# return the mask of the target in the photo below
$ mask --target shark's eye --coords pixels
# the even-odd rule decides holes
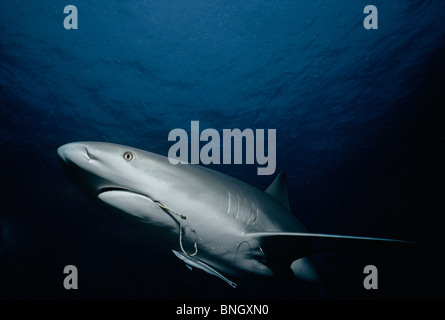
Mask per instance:
[[[125,152],[123,156],[124,159],[128,161],[134,160],[133,159],[134,157],[132,153],[130,152]]]

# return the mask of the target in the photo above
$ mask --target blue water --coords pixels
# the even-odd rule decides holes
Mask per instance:
[[[445,264],[441,255],[407,255],[354,253],[330,254],[317,257],[320,271],[326,279],[322,291],[294,283],[241,279],[237,290],[198,270],[190,271],[169,252],[157,247],[139,227],[95,206],[67,179],[56,158],[56,148],[68,142],[86,140],[116,142],[167,155],[170,145],[167,134],[176,127],[190,131],[190,121],[199,120],[201,128],[277,129],[277,171],[287,171],[291,205],[296,216],[312,231],[393,238],[436,243],[443,229],[443,192],[444,111],[445,3],[441,1],[322,0],[268,1],[165,0],[99,1],[13,1],[0,2],[0,138],[2,230],[0,290],[2,297],[25,298],[300,298],[355,298],[444,297],[435,279]],[[264,189],[274,177],[256,175],[256,165],[215,165],[211,168],[223,172]],[[363,266],[374,263],[382,269],[381,289],[370,293],[362,288]],[[82,277],[77,292],[63,290],[63,266],[76,264]],[[65,30],[63,8],[70,3],[78,6],[79,30]],[[365,30],[363,8],[370,3],[379,9],[378,30]]]

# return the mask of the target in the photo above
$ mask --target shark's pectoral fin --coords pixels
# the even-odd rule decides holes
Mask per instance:
[[[264,232],[250,233],[249,236],[256,238],[259,242],[262,249],[268,261],[284,263],[291,263],[295,260],[303,257],[318,253],[341,251],[368,250],[390,248],[402,248],[411,245],[418,245],[418,243],[407,241],[389,239],[338,235],[311,233]]]
[[[192,266],[202,270],[223,280],[229,284],[231,286],[235,288],[237,287],[237,284],[231,281],[224,276],[216,270],[198,259],[192,256],[190,256],[174,250],[171,251],[181,260],[185,262],[187,267],[191,270],[192,270]]]

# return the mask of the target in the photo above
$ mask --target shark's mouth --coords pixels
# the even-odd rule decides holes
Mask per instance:
[[[157,201],[154,200],[149,196],[143,193],[130,189],[129,189],[122,187],[113,186],[111,187],[104,187],[100,189],[99,190],[98,195],[108,192],[112,192],[114,191],[131,193],[142,196],[146,198],[152,202],[156,203]]]
[[[145,194],[129,189],[121,187],[117,187],[113,186],[114,187],[105,187],[100,189],[99,191],[99,195],[108,192],[124,192],[131,193],[142,196],[146,198],[155,204],[161,209],[165,212],[169,213],[170,214],[175,215],[185,220],[186,218],[184,215],[177,213],[172,210],[168,208],[161,202],[157,200],[155,200]]]
[[[139,194],[139,193],[132,191],[132,190],[121,187],[104,187],[99,190],[99,194],[107,192],[116,191],[121,191],[134,193]],[[144,194],[143,196],[145,196]],[[148,196],[147,198],[149,198]]]
[[[106,187],[100,188],[98,192],[98,196],[102,195],[109,192],[123,192],[127,193],[141,196],[147,199],[151,202],[159,206],[158,201],[153,200],[153,199],[145,194],[138,192],[134,190],[125,188],[123,187],[112,186],[110,187]]]
[[[183,223],[187,218],[186,216],[180,213],[176,212],[172,210],[166,206],[161,202],[153,199],[146,195],[132,190],[121,187],[117,187],[113,186],[114,187],[104,187],[99,190],[99,196],[111,192],[116,192],[123,193],[121,192],[129,193],[141,196],[147,199],[158,207],[164,212],[179,222],[179,244],[182,251],[184,255],[188,257],[192,257],[196,255],[198,251],[197,245],[196,240],[194,244],[194,249],[195,249],[194,253],[190,253],[186,252],[182,244],[183,240]],[[191,226],[189,226],[194,233],[196,234],[195,229]],[[178,217],[175,219],[174,217]]]

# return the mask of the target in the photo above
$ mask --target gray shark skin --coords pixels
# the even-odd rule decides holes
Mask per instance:
[[[263,191],[234,178],[201,166],[185,164],[172,165],[167,158],[153,153],[117,144],[98,142],[76,142],[61,146],[57,151],[59,158],[68,171],[94,196],[107,205],[140,220],[152,238],[168,248],[189,266],[194,266],[218,277],[232,286],[237,285],[225,276],[257,275],[262,276],[291,276],[311,282],[318,282],[320,278],[308,256],[316,253],[339,250],[362,249],[393,245],[413,244],[411,242],[388,239],[311,233],[292,213],[289,206],[285,174],[279,174],[268,188]]]

